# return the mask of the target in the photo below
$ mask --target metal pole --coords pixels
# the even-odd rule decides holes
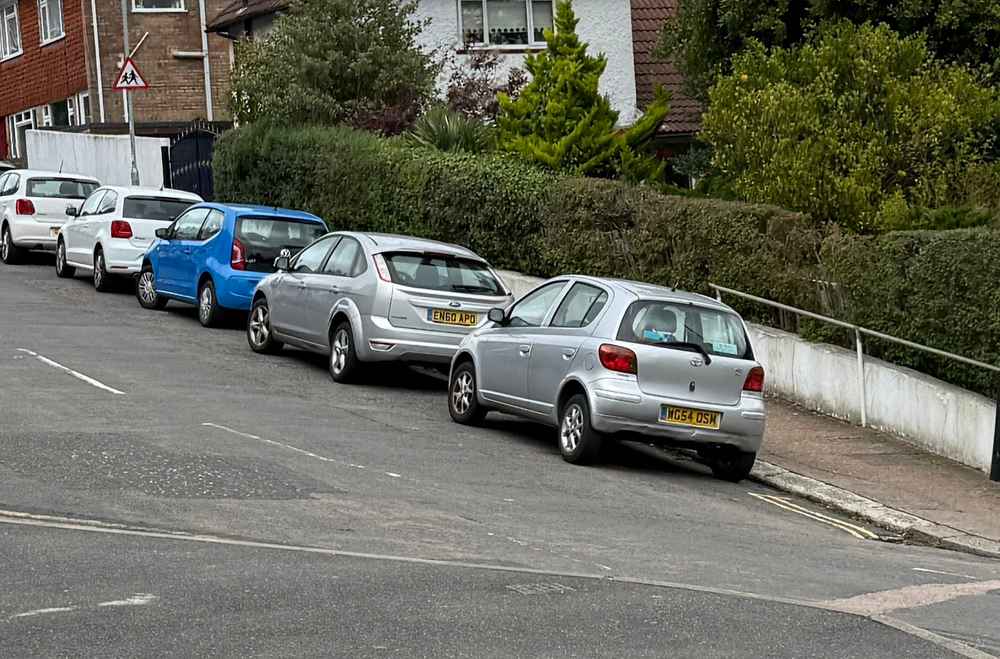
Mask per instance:
[[[996,402],[996,411],[994,432],[992,460],[990,475],[990,480],[996,482],[1000,482],[1000,396],[998,396]]]
[[[867,427],[866,398],[863,346],[860,331],[855,329],[857,359],[858,375],[858,382],[860,399],[861,421],[862,427]]]
[[[127,89],[125,92],[128,120],[131,157],[131,182],[133,186],[139,186],[140,182],[136,156],[135,135],[135,126],[133,106],[131,94]],[[128,27],[128,10],[127,6],[128,0],[121,0],[121,8],[123,27],[123,57],[128,58],[130,53]]]

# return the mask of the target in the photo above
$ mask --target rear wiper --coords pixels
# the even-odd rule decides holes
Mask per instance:
[[[477,293],[493,293],[492,289],[487,288],[478,286],[460,285],[452,285],[451,289],[456,292]]]
[[[671,348],[676,348],[700,353],[704,357],[705,365],[709,365],[712,361],[710,356],[703,346],[700,344],[692,342],[664,342],[653,344],[656,345]]]

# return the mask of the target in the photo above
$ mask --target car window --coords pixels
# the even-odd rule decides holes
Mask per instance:
[[[312,273],[318,272],[330,249],[339,236],[333,235],[325,237],[308,247],[298,254],[291,269],[293,272]]]
[[[246,251],[247,270],[262,272],[274,272],[273,262],[283,249],[288,249],[291,253],[295,254],[329,231],[323,223],[296,218],[275,217],[241,216],[237,221],[235,233],[237,238]]]
[[[552,327],[578,328],[587,326],[594,320],[606,304],[608,297],[607,293],[601,288],[582,283],[576,283],[565,297],[556,312],[551,323]]]
[[[6,191],[6,180],[11,175],[7,174],[0,174],[0,195],[6,194],[5,189]]]
[[[536,327],[540,326],[546,315],[565,285],[564,280],[547,284],[529,294],[514,306],[507,325],[515,327]]]
[[[0,189],[0,194],[5,195],[13,195],[18,191],[20,176],[12,173],[7,175],[7,178],[2,189]]]
[[[733,313],[724,310],[712,309],[684,303],[646,300],[634,302],[625,313],[618,334],[618,340],[667,347],[674,343],[699,344],[708,354],[747,359],[753,358],[741,320]]]
[[[129,196],[124,199],[123,206],[123,217],[127,219],[143,219],[163,221],[171,221],[197,202],[168,197],[142,196]]]
[[[324,268],[324,272],[333,275],[354,277],[365,271],[363,251],[359,243],[352,238],[344,237],[334,250]]]
[[[95,214],[100,203],[107,191],[102,189],[99,189],[89,196],[80,208],[79,216],[87,215],[91,215]]]
[[[221,231],[224,219],[224,214],[217,210],[210,210],[198,236],[198,240],[207,240],[213,237]]]
[[[502,286],[485,263],[473,259],[456,256],[428,253],[401,252],[382,255],[388,265],[390,277],[394,283],[425,289],[499,296],[505,294]]]
[[[97,209],[95,214],[105,214],[114,212],[117,204],[118,196],[114,191],[108,190]]]
[[[76,199],[84,199],[98,187],[95,182],[71,179],[45,178],[32,178],[27,180],[25,196],[39,198]]]
[[[178,219],[174,226],[173,233],[173,238],[179,240],[196,240],[202,225],[209,211],[207,208],[196,208],[185,213]]]

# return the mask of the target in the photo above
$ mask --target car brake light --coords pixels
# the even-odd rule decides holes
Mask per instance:
[[[384,258],[381,254],[375,254],[373,257],[374,264],[379,277],[384,281],[392,283],[391,276],[386,262]]]
[[[235,270],[246,270],[245,251],[244,247],[238,239],[234,239],[232,246],[231,257],[231,267]]]
[[[17,199],[15,205],[15,213],[21,215],[34,215],[36,211],[32,201],[28,199]]]
[[[112,220],[110,229],[112,238],[132,238],[133,234],[129,222],[122,220]]]
[[[762,367],[757,366],[752,368],[749,372],[745,381],[743,389],[745,391],[761,393],[764,389],[764,377],[765,373]]]
[[[613,371],[630,374],[637,374],[637,358],[635,353],[630,349],[610,344],[604,344],[599,347],[598,353],[601,364],[607,369]]]

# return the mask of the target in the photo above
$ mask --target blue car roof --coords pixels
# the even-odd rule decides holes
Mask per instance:
[[[259,216],[279,216],[312,221],[325,224],[321,218],[305,211],[260,205],[222,203],[215,202],[211,202],[206,204],[234,212],[237,216],[251,214]]]

